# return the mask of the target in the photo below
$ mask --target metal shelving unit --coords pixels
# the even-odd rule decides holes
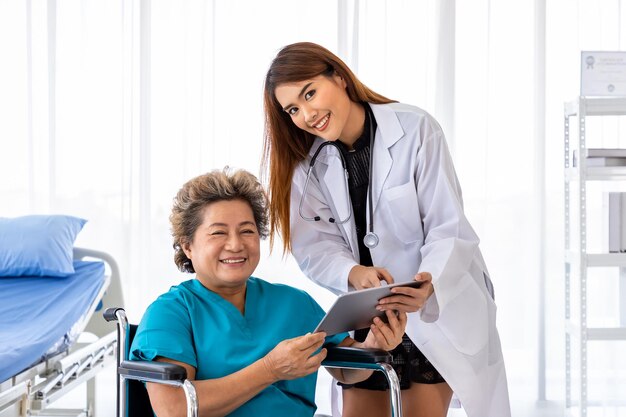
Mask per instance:
[[[588,390],[587,347],[588,341],[626,340],[626,327],[607,328],[587,327],[587,278],[588,268],[599,267],[619,267],[621,272],[626,271],[626,253],[587,253],[587,207],[586,203],[587,183],[591,181],[626,181],[626,167],[587,167],[585,158],[586,146],[586,118],[590,116],[626,115],[626,97],[580,97],[576,100],[565,103],[564,124],[564,156],[565,178],[564,182],[565,214],[565,317],[566,327],[565,331],[566,347],[566,410],[569,415],[578,415],[586,417],[589,403],[587,395]],[[578,157],[577,168],[571,165],[570,132],[570,118],[574,116],[578,116],[578,131],[579,137],[577,151]],[[572,343],[574,339],[580,344],[578,368],[574,369],[580,374],[580,384],[577,388],[577,398],[572,398],[572,374],[574,370],[572,356]],[[578,311],[574,312],[571,306],[573,300],[571,295],[572,283],[571,274],[578,271]],[[573,220],[579,223],[579,244],[576,250],[571,249],[572,236],[570,232]],[[578,197],[574,202],[570,198],[571,186],[578,187]],[[578,218],[572,218],[571,210],[574,206],[578,208]],[[577,408],[579,413],[573,414],[573,408]]]

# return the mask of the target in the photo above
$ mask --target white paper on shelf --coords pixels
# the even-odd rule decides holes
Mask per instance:
[[[620,96],[626,96],[626,51],[581,51],[581,96],[599,96],[603,97]]]

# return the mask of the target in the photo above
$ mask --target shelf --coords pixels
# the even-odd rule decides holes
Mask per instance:
[[[565,104],[565,115],[570,116],[579,115],[581,105],[585,107],[585,116],[623,115],[626,115],[626,97],[581,97],[578,99]]]
[[[613,407],[622,407],[626,406],[626,400],[622,399],[611,399],[609,400],[587,400],[587,407],[606,407],[608,406]],[[574,417],[580,414],[573,413],[568,413],[564,415],[568,417]],[[572,401],[572,407],[579,407],[579,401]]]
[[[626,181],[626,166],[621,166],[619,167],[587,167],[586,172],[586,181],[606,181],[619,180]],[[577,166],[576,168],[570,168],[566,169],[565,176],[566,181],[579,181],[581,174],[580,170]]]
[[[626,267],[626,253],[601,253],[597,254],[591,254],[581,255],[586,257],[587,265],[589,267]],[[565,261],[570,264],[578,264],[579,256],[577,251],[567,251],[565,255]]]
[[[621,340],[626,341],[626,327],[609,327],[605,328],[595,327],[587,327],[586,329],[587,335],[586,340],[608,341],[609,340]],[[566,332],[572,336],[579,337],[581,333],[580,325],[569,320],[566,324]]]
[[[581,326],[588,323],[588,287],[593,284],[587,280],[589,268],[611,267],[626,268],[626,253],[587,253],[586,238],[589,227],[587,216],[587,182],[626,181],[626,166],[592,166],[597,160],[586,159],[587,145],[594,134],[587,130],[588,116],[626,116],[626,97],[587,97],[581,96],[564,104],[565,117],[564,130],[564,182],[565,228],[566,247],[565,254],[565,304],[566,362],[565,367],[566,415],[573,411],[572,407],[579,407],[574,416],[587,417],[587,408],[592,404],[587,400],[589,379],[587,341],[626,341],[626,295],[622,289],[623,270],[620,270],[620,315],[614,320],[591,321],[595,324],[614,327],[601,327]],[[573,237],[572,226],[576,226],[581,247],[569,249]],[[575,167],[572,155],[575,151],[579,157]],[[578,121],[573,123],[569,121],[569,116],[578,116]],[[575,381],[571,378],[576,372],[580,377]],[[577,216],[573,215],[571,208],[577,208]],[[576,354],[577,349],[578,360],[572,359]],[[577,133],[570,136],[570,131]]]

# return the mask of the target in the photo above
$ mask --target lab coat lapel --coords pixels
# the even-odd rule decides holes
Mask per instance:
[[[405,134],[394,111],[387,106],[381,105],[370,104],[376,120],[377,126],[374,144],[372,179],[370,177],[370,191],[373,197],[373,207],[375,212],[379,202],[384,184],[390,172],[393,162],[389,149]]]

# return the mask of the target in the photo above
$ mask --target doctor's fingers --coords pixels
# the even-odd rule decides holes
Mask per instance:
[[[381,280],[391,283],[393,282],[393,278],[386,269],[377,267],[368,267],[361,265],[355,265],[350,271],[348,277],[349,283],[357,290],[368,288],[379,287],[381,284]]]
[[[386,269],[382,268],[368,267],[366,271],[362,276],[362,277],[359,281],[361,285],[361,288],[356,288],[359,289],[367,288],[380,287],[381,285],[381,281],[385,281],[389,284],[394,282],[392,277]]]
[[[417,274],[416,274],[414,278],[415,281],[426,282],[432,282],[432,275],[428,272],[421,272]]]
[[[393,284],[394,280],[392,276],[385,268],[381,268],[375,267],[376,271],[377,271],[379,280],[383,280],[387,282],[389,284]]]
[[[375,273],[369,273],[365,275],[359,277],[355,279],[351,282],[355,289],[358,290],[377,287],[381,285],[377,274]]]
[[[381,281],[385,281],[389,284],[393,283],[394,280],[390,273],[384,268],[378,267],[368,267],[360,265],[356,265],[350,272],[348,279],[353,286],[358,289],[375,287],[379,287],[381,285]]]
[[[418,301],[421,307],[426,301],[434,292],[434,287],[430,279],[429,279],[422,282],[422,284],[419,288],[401,287],[392,288],[391,292],[395,294],[403,294],[412,297]]]
[[[429,281],[425,281],[419,288],[403,287],[396,287],[391,289],[391,292],[396,295],[404,295],[419,300],[423,303],[430,295],[433,291],[433,284]]]
[[[416,312],[424,305],[425,301],[425,297],[418,297],[418,298],[406,295],[399,294],[397,295],[389,296],[384,298],[380,300],[376,308],[381,311],[388,310],[395,310],[403,312]]]

